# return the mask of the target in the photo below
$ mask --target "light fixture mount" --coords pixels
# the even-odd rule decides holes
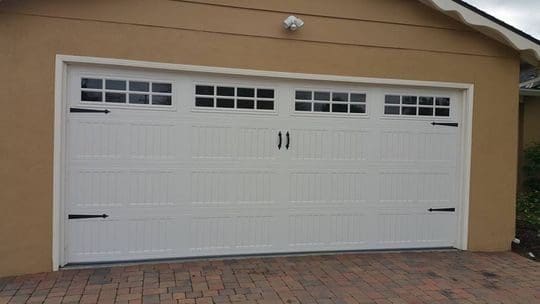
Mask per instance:
[[[291,15],[284,20],[283,23],[284,28],[291,31],[295,31],[304,26],[304,21],[301,19],[295,16]]]

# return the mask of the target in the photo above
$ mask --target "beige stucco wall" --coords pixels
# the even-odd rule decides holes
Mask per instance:
[[[523,147],[527,147],[529,145],[533,143],[540,143],[540,96],[528,96],[523,98],[523,102],[522,106],[523,108],[522,121],[523,127],[522,132]]]
[[[525,149],[532,144],[536,143],[540,143],[540,96],[521,96],[519,126],[519,157],[518,178],[519,176],[518,185],[518,191],[525,191],[526,188],[524,184],[525,174],[523,171]]]
[[[0,4],[0,99],[2,106],[0,125],[0,208],[0,276],[51,270],[52,232],[54,66],[55,54],[78,55],[200,65],[294,72],[471,83],[475,85],[469,234],[470,250],[508,250],[514,233],[514,200],[516,191],[518,114],[518,90],[519,58],[516,52],[413,0],[277,0],[273,1],[237,0],[178,1],[158,0],[77,1],[73,0],[3,0]],[[286,33],[279,24],[291,12],[306,20],[306,26],[297,33]]]

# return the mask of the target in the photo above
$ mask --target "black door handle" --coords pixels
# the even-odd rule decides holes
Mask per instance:
[[[282,141],[282,135],[281,130],[278,134],[278,149],[281,149]]]
[[[455,208],[429,208],[428,211],[431,212],[455,212]]]
[[[111,112],[107,109],[102,110],[94,109],[75,108],[74,108],[70,108],[70,112],[73,113],[102,113],[107,114]]]
[[[287,130],[286,137],[287,138],[286,149],[288,150],[290,146],[290,136],[288,131]]]
[[[110,217],[106,214],[97,215],[83,214],[69,214],[68,217],[68,219],[80,219],[97,218],[105,218]]]

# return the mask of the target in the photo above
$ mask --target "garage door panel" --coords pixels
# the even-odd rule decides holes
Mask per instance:
[[[129,233],[126,246],[127,254],[131,256],[142,256],[146,257],[153,256],[173,256],[177,253],[175,249],[180,245],[183,240],[178,232],[179,228],[178,218],[171,216],[140,216],[129,218],[126,222],[126,228]]]
[[[104,120],[100,121],[92,120],[72,120],[70,132],[71,154],[72,159],[119,159],[124,157],[126,153],[124,149],[123,139],[127,139],[127,136],[122,136],[122,130],[126,125],[118,122]]]
[[[290,148],[293,160],[319,160],[342,161],[362,161],[368,159],[369,147],[369,141],[370,131],[366,130],[345,130],[311,129],[292,129],[290,132]]]
[[[382,204],[403,203],[422,203],[426,204],[443,203],[448,203],[453,206],[455,205],[452,194],[454,190],[452,182],[454,174],[445,170],[439,171],[422,171],[401,169],[403,170],[379,170],[379,197],[378,202]]]
[[[418,208],[416,210],[410,208],[405,209],[381,212],[377,214],[377,235],[376,242],[379,247],[383,247],[393,248],[400,247],[405,248],[428,247],[445,247],[454,243],[455,237],[455,224],[456,218],[455,214],[437,213],[429,213],[426,209]]]
[[[263,125],[257,126],[255,122],[255,126],[247,127],[238,127],[218,125],[195,125],[191,126],[192,131],[191,136],[191,154],[193,159],[200,160],[247,160],[251,159],[272,160],[276,158],[278,139],[278,132],[275,128],[271,128]]]
[[[384,161],[394,161],[405,162],[409,161],[426,162],[444,162],[451,164],[455,164],[455,147],[453,146],[456,142],[456,133],[425,131],[420,132],[416,131],[392,130],[385,130],[380,132],[380,159]]]
[[[203,206],[211,206],[217,203],[226,204],[246,205],[253,204],[267,204],[275,202],[276,185],[278,176],[276,171],[268,170],[245,170],[224,169],[220,170],[196,170],[191,172],[191,202],[196,205]]]
[[[132,122],[128,124],[129,134],[127,138],[129,150],[127,156],[137,160],[174,160],[179,158],[180,151],[178,150],[179,144],[183,138],[178,136],[183,134],[177,131],[178,127],[176,124],[172,124],[140,122]]]
[[[430,132],[426,131],[418,134],[418,149],[417,160],[425,162],[444,162],[451,166],[455,166],[456,162],[455,143],[457,143],[457,132]]]
[[[67,244],[69,249],[67,253],[71,262],[84,262],[100,260],[108,260],[121,259],[125,249],[125,229],[123,229],[123,222],[117,219],[101,220],[103,219],[88,219],[79,221],[70,221],[68,227],[68,235]]]
[[[121,206],[127,202],[127,189],[122,189],[117,185],[125,185],[127,177],[122,170],[106,169],[81,169],[73,168],[69,174],[68,195],[68,199],[70,202],[69,210],[81,208],[106,207],[114,207]]]
[[[259,127],[243,127],[239,128],[239,133],[237,138],[238,158],[242,160],[249,159],[272,160],[276,159],[276,153],[279,151],[276,149],[277,141],[277,136],[278,131],[274,128],[261,126]]]
[[[417,159],[417,148],[416,135],[413,131],[395,130],[385,130],[380,132],[380,159],[384,161],[413,161]]]
[[[329,132],[323,129],[317,130],[294,129],[291,131],[292,135],[293,143],[291,146],[291,150],[294,160],[324,160],[326,155],[325,154],[326,142],[329,137]]]
[[[318,205],[331,203],[334,204],[355,203],[356,204],[365,203],[368,199],[367,195],[368,175],[367,171],[335,170],[308,171],[306,170],[291,171],[289,173],[289,203],[295,205],[304,204],[316,204]]]
[[[440,171],[442,172],[419,172],[417,175],[418,199],[418,203],[435,204],[445,204],[451,206],[455,205],[455,197],[454,195],[455,191],[453,183],[455,176],[454,172]]]
[[[141,259],[171,257],[180,255],[179,248],[185,241],[178,232],[181,225],[180,221],[177,217],[160,215],[136,216],[115,215],[114,211],[108,213],[112,215],[105,219],[85,219],[70,222],[68,244],[71,249],[68,253],[71,261],[77,263],[100,261],[119,261],[127,259]]]
[[[370,131],[364,130],[338,130],[331,132],[330,136],[331,136],[329,144],[330,151],[328,159],[333,160],[355,161],[366,160],[368,157],[368,152]]]
[[[102,160],[122,160],[133,159],[131,160],[168,161],[178,159],[181,154],[179,148],[179,144],[184,139],[177,136],[183,133],[178,132],[179,126],[173,123],[137,122],[113,119],[107,120],[97,121],[73,119],[70,135],[72,144],[71,157],[75,160],[95,159]]]
[[[327,250],[332,247],[335,250],[342,250],[353,247],[360,248],[367,244],[369,227],[368,226],[367,215],[357,209],[351,208],[342,212],[338,212],[329,209],[297,210],[290,210],[288,218],[288,244],[291,249],[295,251]]]
[[[69,185],[69,199],[71,202],[71,211],[75,211],[80,208],[105,207],[122,207],[126,208],[147,207],[157,207],[179,205],[181,201],[181,197],[178,192],[175,184],[180,178],[175,170],[143,169],[122,169],[78,168],[76,167],[71,170]]]
[[[411,115],[412,104],[386,104],[380,87],[366,85],[360,90],[343,84],[331,89],[328,84],[272,79],[254,79],[235,77],[234,84],[228,84],[227,77],[198,74],[174,74],[145,73],[149,86],[160,79],[168,79],[171,105],[155,105],[150,102],[162,92],[149,91],[149,104],[130,104],[129,84],[139,77],[133,70],[126,73],[126,102],[122,104],[107,103],[107,72],[101,77],[99,68],[84,67],[89,73],[70,73],[69,107],[111,110],[110,114],[67,112],[66,190],[64,215],[66,219],[66,259],[69,263],[265,253],[400,248],[453,247],[456,240],[457,215],[452,212],[428,212],[429,208],[459,208],[457,182],[461,132],[459,128],[431,125],[432,121],[459,122],[460,97],[452,92],[450,105],[431,104],[434,114],[437,107],[449,109],[451,117],[428,118]],[[436,88],[421,90],[401,87],[399,95],[438,96]],[[102,80],[102,87],[81,88],[81,74]],[[101,102],[80,101],[82,91],[102,94]],[[108,218],[88,219],[67,219],[69,214],[92,215],[108,214]],[[382,113],[388,107],[408,110],[392,116]],[[312,87],[309,94],[296,94],[296,87]],[[262,105],[274,104],[272,109],[256,108],[260,100]],[[416,114],[426,106],[418,101]],[[365,112],[353,112],[360,106]],[[197,105],[197,97],[205,100]]]
[[[275,235],[272,228],[278,224],[277,212],[247,212],[245,211],[240,213],[223,211],[222,215],[215,215],[209,216],[207,211],[200,211],[192,215],[190,222],[189,245],[189,249],[190,255],[215,255],[249,253],[254,253],[268,250],[273,251],[276,242]]]
[[[192,158],[197,159],[233,159],[236,155],[235,143],[237,138],[233,127],[218,125],[211,126],[207,125],[195,125],[191,127],[192,130],[191,145]]]

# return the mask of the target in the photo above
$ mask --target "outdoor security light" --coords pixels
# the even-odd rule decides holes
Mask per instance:
[[[289,30],[291,31],[295,31],[300,28],[304,25],[304,21],[299,18],[298,18],[295,16],[291,15],[284,20],[283,23],[284,28]]]

